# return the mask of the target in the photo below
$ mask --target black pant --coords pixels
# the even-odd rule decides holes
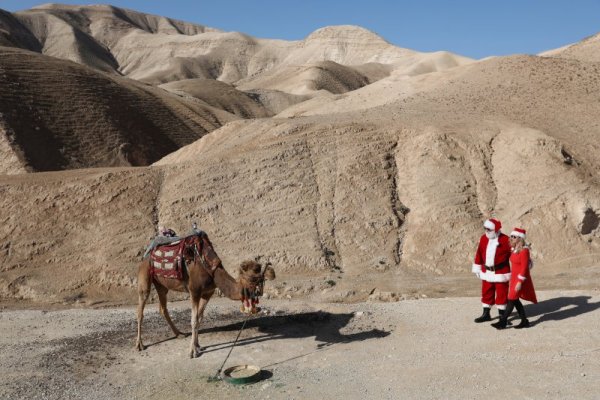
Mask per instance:
[[[526,319],[526,316],[524,307],[519,298],[515,300],[508,300],[506,309],[505,310],[502,319],[507,320],[514,308],[516,308],[519,316],[522,320]]]

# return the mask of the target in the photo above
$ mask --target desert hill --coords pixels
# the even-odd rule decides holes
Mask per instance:
[[[158,86],[164,89],[177,94],[186,95],[202,101],[214,107],[236,115],[242,118],[257,118],[268,117],[274,115],[260,101],[260,97],[238,90],[231,85],[223,82],[211,79],[192,79],[188,80],[175,81]]]
[[[8,12],[0,9],[0,46],[15,47],[21,48],[33,51],[41,52],[42,46],[34,35],[14,16]]]
[[[596,62],[564,58],[517,55],[472,62],[446,52],[424,54],[392,46],[373,33],[358,27],[326,27],[297,42],[258,39],[239,33],[175,29],[155,18],[142,29],[128,23],[122,37],[117,29],[89,31],[94,38],[102,31],[104,43],[125,77],[23,50],[3,48],[0,71],[11,76],[1,80],[2,122],[12,130],[1,145],[6,173],[37,169],[17,162],[35,142],[34,127],[65,133],[66,154],[79,154],[86,162],[54,156],[60,168],[122,165],[109,157],[126,138],[140,153],[137,165],[158,161],[149,167],[103,168],[0,176],[0,287],[4,301],[58,302],[134,302],[135,269],[141,253],[158,225],[167,225],[184,234],[195,220],[207,232],[230,272],[244,259],[258,257],[273,263],[280,277],[267,291],[273,297],[303,297],[327,301],[388,300],[426,296],[477,295],[480,286],[470,272],[473,254],[485,217],[500,217],[508,234],[515,224],[527,228],[535,261],[534,278],[539,289],[591,288],[600,277],[600,131],[596,120],[600,82]],[[147,134],[153,141],[172,140],[165,154],[146,153]],[[90,120],[74,104],[96,101],[84,109],[99,110]],[[98,119],[111,128],[103,129],[86,130]],[[114,21],[116,10],[104,7],[104,18]],[[52,155],[62,148],[50,141],[44,145]],[[30,108],[45,124],[26,118]],[[85,17],[94,20],[96,8],[89,6]],[[77,123],[77,135],[69,137],[70,125]],[[16,14],[21,25],[28,11]],[[69,18],[80,15],[75,6]],[[66,84],[79,86],[61,92]],[[100,18],[93,27],[105,26]],[[162,86],[138,83],[131,78]],[[39,86],[58,81],[58,86]]]
[[[560,48],[547,51],[540,54],[541,56],[573,59],[583,61],[596,62],[600,62],[600,57],[597,52],[600,48],[600,34],[595,34],[580,41]]]
[[[515,123],[542,131],[561,141],[567,156],[572,155],[575,159],[574,163],[596,176],[600,170],[598,155],[600,151],[599,134],[594,116],[598,103],[597,99],[600,92],[600,65],[581,61],[530,56],[511,56],[493,59],[449,71],[437,86],[391,104],[391,107],[420,108],[427,105],[433,114],[460,120],[469,119],[471,115],[483,115]]]
[[[312,64],[301,66],[283,68],[272,74],[263,74],[256,78],[238,82],[237,86],[242,90],[264,89],[273,90],[278,90],[282,92],[294,94],[311,94],[322,90],[335,94],[343,93],[358,89],[371,83],[369,77],[355,69],[338,64],[332,61],[323,61]]]
[[[77,62],[102,70],[117,72],[120,67],[118,61],[111,52],[110,47],[115,45],[120,37],[126,35],[131,31],[142,31],[147,33],[192,35],[207,31],[215,31],[212,29],[156,16],[149,15],[107,5],[83,7],[55,4],[46,4],[26,11],[14,14],[17,20],[35,36],[44,54]]]
[[[113,75],[108,75],[78,64],[14,48],[0,47],[0,150],[3,156],[0,164],[2,173],[22,171],[44,171],[99,166],[146,165],[179,148],[196,140],[206,133],[238,117],[202,102],[171,95],[166,91]]]
[[[596,155],[600,149],[596,139],[598,134],[593,114],[600,91],[600,67],[597,63],[557,58],[518,55],[494,58],[442,72],[400,79],[395,75],[380,80],[369,86],[342,95],[325,102],[316,99],[285,110],[279,117],[335,114],[353,111],[368,111],[390,118],[389,110],[393,110],[394,116],[418,110],[429,110],[431,120],[466,121],[475,119],[477,114],[534,128],[548,133],[564,142],[566,152],[576,152],[576,157],[584,157],[595,174],[600,168]]]

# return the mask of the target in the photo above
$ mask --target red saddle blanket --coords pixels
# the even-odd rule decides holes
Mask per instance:
[[[159,246],[151,251],[150,256],[150,262],[151,274],[168,278],[183,279],[183,249],[185,244],[183,238],[182,240],[169,244]]]

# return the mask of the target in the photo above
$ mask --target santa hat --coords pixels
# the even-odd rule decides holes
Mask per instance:
[[[489,219],[484,222],[484,227],[488,229],[490,229],[496,232],[498,232],[501,228],[502,226],[500,221],[495,219]]]
[[[511,233],[511,236],[514,236],[519,237],[523,239],[525,239],[526,235],[526,230],[524,229],[515,227]]]

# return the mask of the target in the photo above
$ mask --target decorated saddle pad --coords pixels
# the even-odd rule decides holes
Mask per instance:
[[[159,246],[151,251],[150,256],[151,273],[154,275],[160,276],[168,278],[182,279],[183,275],[183,249],[185,244],[184,239],[170,244]]]

